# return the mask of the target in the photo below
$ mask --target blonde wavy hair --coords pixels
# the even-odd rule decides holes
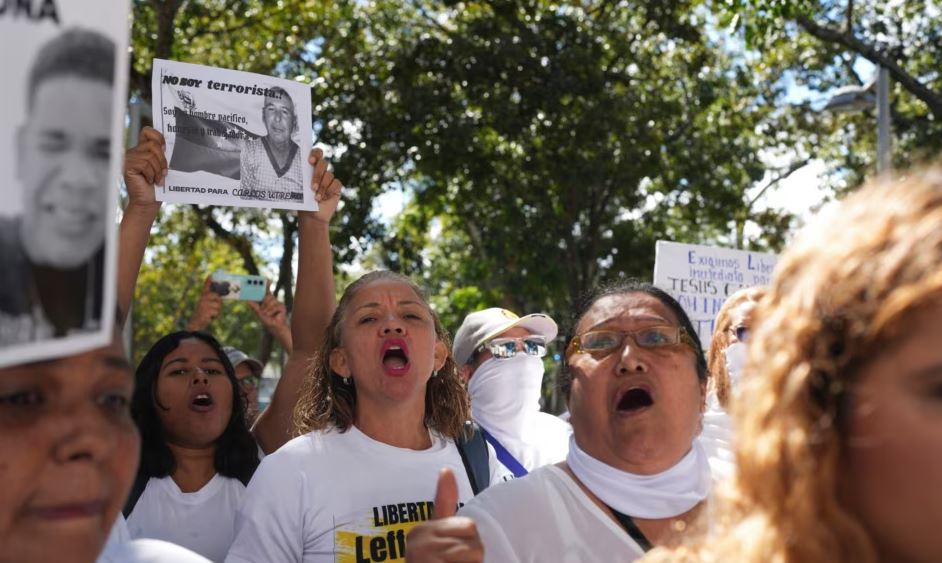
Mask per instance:
[[[837,488],[845,452],[849,394],[861,369],[901,336],[901,330],[917,308],[942,302],[942,167],[936,166],[894,183],[874,183],[846,199],[835,214],[823,217],[800,237],[779,262],[769,294],[759,305],[746,368],[757,376],[743,380],[742,395],[732,406],[736,429],[738,472],[729,496],[721,500],[712,536],[670,552],[659,548],[643,561],[720,561],[793,563],[814,561],[873,563],[878,559],[876,548],[859,517],[843,503]]]
[[[767,292],[767,288],[762,286],[739,289],[725,301],[716,318],[712,339],[707,358],[709,372],[711,377],[711,390],[715,391],[719,403],[725,409],[729,409],[730,383],[729,374],[726,367],[726,359],[725,352],[730,342],[730,331],[732,322],[731,311],[746,302],[759,302]]]
[[[311,375],[305,380],[294,412],[295,434],[300,435],[313,431],[336,428],[343,432],[349,429],[354,422],[356,409],[356,385],[344,383],[342,377],[334,372],[329,365],[330,353],[343,342],[342,325],[350,303],[358,291],[371,283],[382,281],[391,281],[408,285],[424,305],[433,319],[437,337],[449,351],[445,364],[426,384],[424,425],[443,436],[455,439],[462,435],[465,421],[470,417],[469,398],[450,352],[450,339],[437,314],[430,308],[426,293],[409,278],[389,271],[382,270],[367,273],[349,285],[342,296],[326,331],[324,341],[311,363]]]

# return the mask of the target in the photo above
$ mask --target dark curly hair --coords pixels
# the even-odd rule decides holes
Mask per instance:
[[[311,376],[306,381],[295,409],[294,417],[297,435],[317,430],[337,428],[345,432],[353,424],[357,395],[355,386],[344,384],[341,377],[330,368],[329,359],[331,351],[340,346],[342,341],[342,323],[350,302],[359,290],[373,282],[382,281],[393,281],[408,285],[421,300],[433,318],[437,338],[450,351],[451,346],[448,334],[437,315],[430,307],[425,292],[409,278],[393,272],[382,270],[368,273],[349,285],[342,296],[326,331],[324,341],[312,361]],[[425,426],[446,437],[457,438],[463,434],[465,421],[470,417],[470,407],[467,392],[461,380],[455,363],[449,352],[445,365],[427,382],[425,398]]]
[[[163,360],[184,340],[194,338],[203,341],[213,349],[224,367],[227,378],[232,388],[232,406],[228,425],[215,443],[214,464],[215,470],[221,475],[238,479],[247,485],[259,463],[256,443],[250,432],[245,418],[242,395],[238,387],[234,369],[218,341],[208,333],[189,331],[179,331],[164,336],[153,345],[139,364],[135,375],[136,385],[131,404],[131,414],[139,429],[141,437],[141,458],[138,473],[138,479],[153,477],[160,478],[171,475],[177,464],[168,446],[156,407],[156,397],[158,377]]]

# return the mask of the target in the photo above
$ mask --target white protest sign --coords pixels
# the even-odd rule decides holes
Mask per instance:
[[[123,151],[123,134],[127,100],[129,2],[110,0],[0,0],[0,74],[4,78],[0,108],[0,247],[0,367],[78,353],[111,342],[115,318],[116,238],[115,216]]]
[[[654,277],[654,284],[676,298],[690,318],[705,351],[709,349],[716,316],[728,296],[745,287],[769,285],[778,257],[773,254],[663,241],[657,241]]]
[[[154,59],[152,79],[154,125],[165,137],[169,172],[163,186],[157,188],[157,200],[170,202],[306,210],[316,210],[317,206],[309,186],[312,172],[308,159],[312,144],[310,86],[298,82],[251,73],[158,59]]]

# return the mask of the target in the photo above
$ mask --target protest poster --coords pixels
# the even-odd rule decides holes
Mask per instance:
[[[112,0],[25,0],[0,3],[0,46],[3,83],[0,113],[0,191],[4,205],[0,209],[0,367],[78,353],[111,342],[115,316],[116,238],[115,217],[124,141],[123,134],[127,100],[129,3]]]
[[[678,300],[692,321],[704,350],[708,350],[712,337],[715,318],[727,297],[742,288],[769,284],[778,258],[773,254],[663,241],[657,241],[654,276],[654,285],[662,289]]]
[[[163,185],[157,188],[157,200],[170,202],[306,210],[316,210],[316,203],[309,187],[312,171],[307,162],[312,143],[310,87],[298,82],[251,73],[158,59],[154,59],[152,79],[153,95],[153,124],[165,136],[169,173]]]

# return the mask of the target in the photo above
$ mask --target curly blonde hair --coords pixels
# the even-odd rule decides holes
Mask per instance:
[[[713,334],[707,358],[709,372],[711,379],[711,390],[715,391],[719,403],[725,409],[729,409],[730,383],[729,374],[726,367],[726,359],[725,352],[730,343],[731,312],[742,304],[748,302],[759,302],[767,292],[765,285],[740,289],[726,299],[716,318]]]
[[[382,270],[367,273],[349,285],[342,296],[326,331],[324,341],[311,363],[311,375],[304,383],[294,413],[295,433],[301,435],[312,431],[336,428],[342,432],[348,430],[354,421],[356,408],[356,386],[343,383],[342,377],[334,372],[329,365],[330,353],[342,343],[342,324],[351,301],[359,290],[372,283],[382,281],[391,281],[408,285],[425,306],[433,319],[437,338],[450,351],[450,339],[437,314],[431,309],[425,292],[409,278],[389,271]],[[460,377],[455,363],[450,353],[441,369],[426,384],[424,425],[443,436],[456,439],[463,433],[465,421],[470,417],[470,407],[468,395]]]
[[[942,170],[938,165],[895,183],[876,183],[847,198],[835,214],[823,217],[797,240],[780,261],[770,291],[757,310],[758,323],[750,346],[747,370],[757,375],[743,381],[741,397],[732,406],[736,427],[738,473],[714,527],[715,534],[698,545],[694,542],[671,553],[657,549],[646,561],[838,562],[873,563],[878,560],[876,548],[859,517],[843,503],[837,488],[845,452],[849,395],[862,368],[897,338],[917,308],[942,302]]]

